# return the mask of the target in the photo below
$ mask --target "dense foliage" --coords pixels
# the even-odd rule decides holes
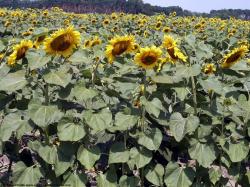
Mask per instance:
[[[175,14],[150,16],[119,13],[108,14],[80,14],[66,13],[57,7],[50,10],[40,10],[36,9],[18,10],[0,9],[0,16],[0,128],[0,152],[2,164],[0,171],[1,186],[18,185],[64,186],[88,186],[96,184],[101,187],[154,186],[180,187],[203,186],[250,185],[249,156],[250,124],[250,83],[249,36],[250,22],[234,19],[223,20],[216,18],[188,17],[179,17]]]
[[[62,7],[65,11],[79,13],[110,13],[115,12],[136,13],[140,13],[148,15],[153,15],[157,13],[164,13],[168,15],[172,12],[176,12],[180,16],[195,16],[212,17],[216,17],[224,19],[229,19],[230,17],[234,17],[238,19],[243,19],[250,20],[250,10],[233,9],[213,10],[209,13],[198,13],[185,10],[178,6],[171,6],[167,7],[153,6],[147,3],[145,3],[141,0],[81,0],[0,0],[0,6],[16,8],[22,7],[23,8],[50,8],[54,6]]]

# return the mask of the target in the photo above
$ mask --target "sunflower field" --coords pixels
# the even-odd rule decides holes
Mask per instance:
[[[1,186],[67,186],[78,187],[87,186],[110,187],[162,186],[173,187],[250,186],[250,69],[250,21],[238,20],[234,18],[224,20],[217,18],[189,17],[180,17],[174,12],[169,15],[159,14],[153,16],[137,15],[121,13],[103,14],[81,14],[67,13],[56,7],[50,10],[28,9],[0,9],[0,176]]]

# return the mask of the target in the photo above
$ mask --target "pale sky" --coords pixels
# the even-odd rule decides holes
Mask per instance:
[[[250,9],[250,0],[143,0],[145,4],[146,3],[149,3],[153,5],[158,5],[163,7],[172,6],[179,6],[184,9],[199,12],[210,12],[210,10],[227,9]]]

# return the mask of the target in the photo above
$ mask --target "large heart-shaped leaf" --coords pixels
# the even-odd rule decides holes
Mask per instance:
[[[188,187],[192,185],[192,181],[194,180],[195,176],[195,172],[190,168],[186,168],[178,167],[180,166],[176,163],[171,162],[167,165],[165,173],[164,181],[167,187]]]
[[[5,91],[11,92],[22,89],[24,87],[25,87],[28,82],[27,81],[25,77],[25,70],[21,70],[14,73],[10,73],[5,76],[6,77],[0,78],[0,90]]]

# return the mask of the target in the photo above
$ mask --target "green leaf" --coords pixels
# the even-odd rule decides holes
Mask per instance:
[[[51,84],[58,85],[64,87],[64,88],[70,83],[72,75],[71,74],[66,72],[62,70],[62,71],[53,72],[47,73],[49,74],[44,75],[44,79],[46,83]]]
[[[28,65],[31,71],[32,70],[37,69],[44,66],[45,65],[49,62],[50,62],[51,58],[50,56],[46,56],[46,53],[44,51],[40,50],[39,51],[35,50],[30,50],[25,54],[27,55],[25,55],[28,61]]]
[[[69,142],[61,142],[59,146],[57,146],[57,155],[54,167],[55,172],[56,176],[57,177],[65,173],[65,172],[68,168],[73,167],[73,165],[75,161],[75,155],[78,145],[74,145],[73,143]]]
[[[148,181],[157,186],[163,186],[163,180],[164,172],[164,168],[161,164],[157,164],[152,168],[147,167],[145,171],[145,176]]]
[[[209,178],[213,185],[214,185],[219,181],[221,176],[222,176],[222,174],[219,168],[215,169],[216,168],[210,168],[209,171]]]
[[[184,100],[189,93],[190,93],[186,87],[175,87],[174,89],[177,94],[178,98],[182,101],[184,101]]]
[[[62,111],[61,113],[57,107],[57,106],[52,105],[48,106],[43,105],[39,103],[33,102],[31,102],[28,107],[28,110],[29,116],[34,122],[36,124],[40,127],[43,127],[41,128],[48,126],[48,125],[59,121],[61,118],[63,114]]]
[[[124,175],[120,178],[119,183],[119,187],[135,187],[139,185],[139,180],[140,182],[139,178],[132,176],[133,177],[129,177],[125,175]]]
[[[77,173],[73,172],[75,173],[71,173],[71,174],[64,183],[65,186],[80,187],[85,187],[85,185],[87,182],[87,176],[85,174],[81,173],[82,174]]]
[[[28,83],[25,77],[25,70],[21,70],[14,73],[10,73],[5,76],[6,77],[0,78],[0,86],[1,84],[0,90],[3,91],[13,92],[14,91],[19,90],[26,86],[27,82]]]
[[[87,125],[95,131],[98,132],[98,131],[102,131],[111,127],[112,123],[112,116],[111,112],[107,109],[103,109],[101,112],[97,113],[93,113],[90,111],[88,111],[84,113],[84,117],[86,121]]]
[[[138,149],[134,147],[130,150],[130,158],[128,162],[129,167],[132,169],[133,169],[135,165],[137,168],[138,169],[143,167],[149,163],[151,161],[152,157],[152,152],[144,148],[142,148]]]
[[[230,144],[227,142],[224,148],[226,152],[230,158],[232,162],[240,162],[247,157],[247,156],[249,152],[249,143],[246,141],[241,141],[238,143],[230,143]]]
[[[182,116],[180,113],[173,113],[170,118],[170,130],[174,137],[175,137],[176,141],[180,142],[184,137],[186,133],[186,128],[185,130],[186,126],[186,121]]]
[[[138,121],[139,117],[138,116],[126,115],[120,112],[118,112],[115,117],[115,122],[113,127],[109,128],[110,131],[115,131],[117,130],[121,131],[125,131],[130,129],[136,125]]]
[[[182,65],[178,65],[176,68],[176,75],[180,76],[178,77],[188,78],[190,77],[199,75],[201,72],[201,66],[199,64],[195,64],[190,67]]]
[[[7,64],[3,63],[1,63],[0,66],[0,77],[4,77],[9,73],[10,69],[10,68]]]
[[[146,110],[149,114],[153,114],[156,117],[158,117],[160,113],[161,110],[164,110],[164,108],[161,102],[158,98],[155,98],[151,101],[146,101],[148,100],[144,97],[141,97],[140,101],[142,102],[140,103],[144,105]]]
[[[196,140],[193,139],[191,143],[191,147],[188,150],[189,154],[191,158],[196,160],[200,163],[199,164],[206,168],[208,168],[213,162],[216,158],[217,156],[216,149],[214,145],[214,144],[201,143]]]
[[[81,85],[77,85],[72,89],[71,94],[71,96],[75,98],[77,101],[81,103],[82,102],[86,102],[91,99],[92,99],[98,95],[97,91],[93,89],[88,89]]]
[[[190,168],[185,168],[179,167],[179,165],[177,163],[169,162],[166,168],[166,173],[164,179],[164,181],[167,187],[187,187],[191,186],[193,181],[195,177],[195,172]]]
[[[199,79],[198,80],[199,84],[200,83],[204,90],[206,90],[208,93],[211,89],[212,90],[218,94],[223,95],[224,91],[223,90],[223,86],[221,82],[214,78],[209,78],[205,80]]]
[[[4,145],[2,140],[0,140],[0,155],[4,154],[3,153],[3,147]]]
[[[158,128],[153,128],[149,130],[148,130],[144,133],[141,134],[138,141],[139,144],[144,146],[145,147],[150,150],[158,150],[162,141],[163,137],[162,133],[161,132]]]
[[[71,62],[72,62],[73,65],[77,65],[88,64],[92,62],[90,58],[88,56],[89,52],[87,50],[81,49],[77,51],[72,55],[70,57],[68,60]]]
[[[1,125],[0,126],[0,139],[3,141],[7,141],[11,137],[12,133],[16,131],[24,126],[28,123],[27,120],[22,120],[22,116],[19,114],[15,113],[11,113],[6,116],[5,117]]]
[[[83,138],[86,134],[86,133],[85,129],[84,124],[80,123],[76,124],[66,119],[62,119],[64,120],[61,120],[57,127],[58,133],[57,131],[58,136],[61,141],[78,141]]]
[[[169,124],[171,133],[172,133],[177,142],[180,142],[184,137],[187,133],[189,133],[194,132],[199,125],[199,118],[198,118],[194,116],[190,116],[187,118],[183,118],[181,114],[179,113],[173,113],[170,118],[170,122]]]
[[[50,164],[55,164],[57,159],[57,150],[56,146],[52,145],[54,146],[50,146],[46,145],[47,146],[41,146],[38,151],[39,156],[46,162]]]
[[[97,146],[95,146],[91,148],[84,148],[83,146],[79,146],[81,147],[79,148],[77,154],[77,158],[86,169],[89,170],[93,168],[96,161],[99,160],[101,155],[100,150]]]
[[[109,155],[109,164],[116,163],[126,163],[129,159],[129,152],[125,147],[124,143],[120,142],[115,142],[117,143],[114,143],[111,147]]]
[[[117,187],[117,177],[115,168],[111,166],[109,170],[104,174],[101,173],[97,176],[96,180],[98,185],[96,186],[101,187]]]
[[[16,185],[31,186],[36,186],[38,183],[41,177],[43,177],[43,174],[39,166],[35,165],[29,167],[25,167],[27,166],[22,162],[20,161],[16,163],[13,170],[13,177],[12,179],[14,187],[16,183]]]
[[[152,80],[157,83],[166,84],[172,84],[177,83],[181,81],[182,81],[182,77],[175,76],[163,75],[158,75],[160,76],[156,76],[152,77]]]

